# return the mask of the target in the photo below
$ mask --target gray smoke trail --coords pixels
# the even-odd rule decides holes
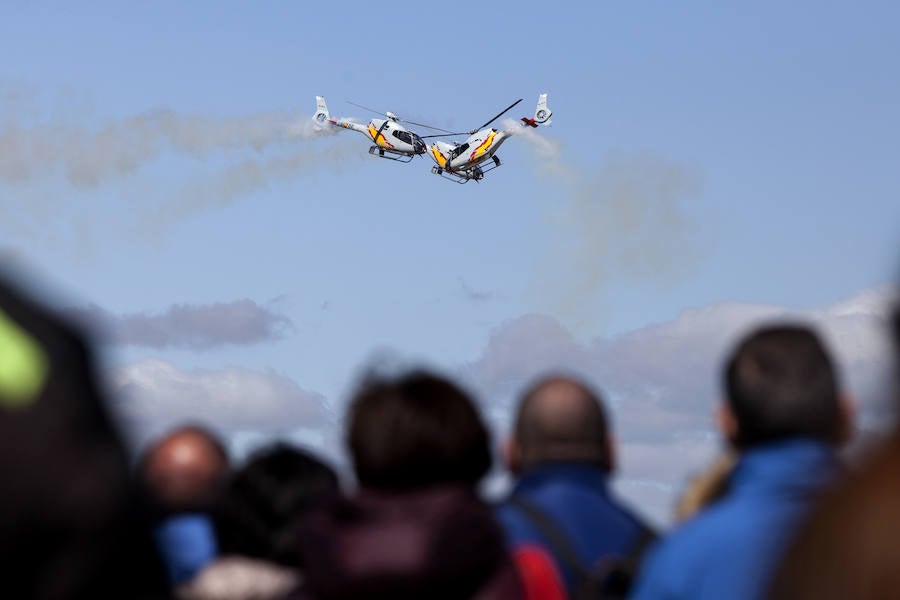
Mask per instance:
[[[617,282],[658,288],[673,283],[695,264],[700,255],[697,228],[686,209],[689,200],[700,193],[702,187],[699,175],[683,165],[664,159],[645,155],[609,158],[599,164],[574,168],[564,161],[562,148],[533,129],[519,127],[513,130],[527,142],[534,154],[536,174],[549,175],[560,192],[546,220],[548,245],[535,271],[532,292],[540,309],[556,315],[575,331],[591,328],[603,320],[602,302],[609,286]]]
[[[243,195],[262,189],[274,182],[307,175],[324,168],[340,169],[351,161],[364,160],[367,156],[357,144],[348,143],[317,150],[309,148],[300,149],[286,155],[272,157],[264,160],[245,160],[232,165],[217,175],[201,181],[195,181],[184,188],[181,193],[172,198],[147,207],[140,216],[139,229],[151,235],[159,234],[166,226],[209,209],[230,204]]]
[[[306,115],[272,112],[230,117],[213,117],[180,114],[163,109],[110,123],[96,130],[64,124],[44,124],[31,126],[9,123],[0,128],[0,183],[15,184],[46,176],[55,169],[61,169],[71,184],[80,188],[97,187],[107,179],[132,173],[167,150],[197,157],[205,157],[215,152],[246,149],[261,151],[274,144],[328,135],[328,129],[315,129]]]

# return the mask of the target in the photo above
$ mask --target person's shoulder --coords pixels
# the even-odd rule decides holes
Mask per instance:
[[[709,508],[682,524],[666,535],[651,548],[650,556],[651,562],[678,568],[687,567],[689,563],[696,561],[705,562],[709,556],[720,554],[719,541],[733,539],[725,535],[738,521],[739,512],[732,503],[722,502]]]
[[[516,501],[514,496],[510,496],[505,499],[494,506],[494,515],[504,533],[508,545],[514,546],[529,541],[534,537],[531,525],[529,521],[515,503]]]
[[[634,599],[647,599],[663,597],[690,597],[687,590],[691,588],[691,582],[698,567],[705,568],[708,564],[708,558],[722,552],[716,549],[715,540],[727,515],[720,510],[714,513],[710,509],[678,527],[654,543],[648,550],[641,566]]]

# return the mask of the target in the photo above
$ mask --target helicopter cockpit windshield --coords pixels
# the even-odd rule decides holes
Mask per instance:
[[[451,160],[457,157],[464,152],[469,148],[469,143],[463,143],[450,151],[449,155]]]

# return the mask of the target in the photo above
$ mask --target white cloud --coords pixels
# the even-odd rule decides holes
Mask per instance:
[[[257,371],[239,368],[229,368],[218,370],[182,370],[168,362],[158,359],[148,359],[114,369],[107,378],[116,402],[114,408],[139,441],[175,425],[188,422],[205,424],[221,432],[260,431],[274,434],[297,430],[328,431],[330,426],[325,400],[322,395],[304,389],[285,375],[272,371]]]
[[[194,350],[204,350],[229,345],[249,344],[280,339],[286,330],[292,326],[289,318],[247,299],[237,301],[199,305],[180,304],[170,306],[165,312],[156,314],[140,313],[116,315],[94,304],[83,308],[71,308],[66,311],[67,316],[82,322],[87,326],[100,334],[104,340],[121,344],[159,349],[170,348],[184,348]]]

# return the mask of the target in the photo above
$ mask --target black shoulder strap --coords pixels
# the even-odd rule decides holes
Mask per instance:
[[[510,504],[522,512],[548,541],[552,549],[566,566],[577,574],[579,578],[589,575],[589,570],[582,561],[568,537],[557,523],[544,511],[533,504],[519,497],[510,498]]]
[[[651,544],[656,541],[657,536],[656,532],[645,525],[640,524],[640,530],[636,539],[630,547],[627,553],[622,556],[615,570],[627,578],[625,591],[630,587],[631,581],[635,576],[639,570],[646,551]]]
[[[658,536],[656,532],[642,523],[640,534],[628,553],[625,557],[626,564],[636,568],[640,563],[644,554],[650,545],[657,540]]]

